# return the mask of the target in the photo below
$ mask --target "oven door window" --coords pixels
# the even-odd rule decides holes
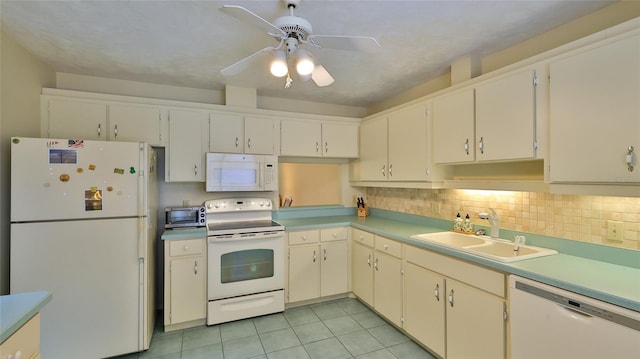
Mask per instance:
[[[263,278],[274,277],[274,251],[269,249],[252,249],[250,250],[245,250],[228,253],[221,256],[221,283],[230,283]]]

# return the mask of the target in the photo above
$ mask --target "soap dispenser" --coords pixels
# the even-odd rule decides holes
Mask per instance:
[[[471,223],[469,214],[466,214],[463,227],[464,232],[473,232],[473,223]]]
[[[461,217],[460,213],[457,213],[454,223],[453,230],[456,231],[462,231],[463,229],[463,221]]]

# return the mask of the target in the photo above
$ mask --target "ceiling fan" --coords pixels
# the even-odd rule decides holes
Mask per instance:
[[[289,15],[279,17],[272,22],[268,21],[244,7],[232,5],[223,5],[222,11],[240,20],[260,28],[265,31],[277,41],[277,45],[266,47],[221,70],[221,74],[227,76],[235,75],[245,69],[264,52],[273,52],[273,58],[270,65],[270,72],[277,77],[286,77],[285,88],[289,88],[293,82],[289,64],[295,64],[296,72],[302,82],[312,79],[319,87],[330,86],[335,80],[307,48],[330,48],[344,50],[360,51],[372,53],[379,49],[380,45],[375,38],[366,36],[332,35],[313,35],[311,24],[303,18],[294,15],[294,9],[303,0],[283,0],[289,11]]]

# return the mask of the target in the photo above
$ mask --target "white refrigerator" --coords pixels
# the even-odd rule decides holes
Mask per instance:
[[[148,349],[155,321],[154,292],[154,261],[157,213],[157,176],[155,151],[145,143],[137,143],[15,137],[11,143],[11,218],[10,293],[44,290],[52,292],[52,301],[41,311],[41,350],[43,358],[104,358]]]

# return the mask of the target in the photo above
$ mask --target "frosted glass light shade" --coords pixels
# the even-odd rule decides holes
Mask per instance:
[[[270,70],[273,75],[277,77],[281,77],[285,76],[288,72],[288,68],[286,58],[286,54],[282,51],[275,51],[274,54],[274,58],[271,63]]]
[[[305,76],[310,74],[313,72],[315,65],[312,58],[310,56],[305,50],[299,49],[297,53],[297,60],[296,69],[299,75]]]

